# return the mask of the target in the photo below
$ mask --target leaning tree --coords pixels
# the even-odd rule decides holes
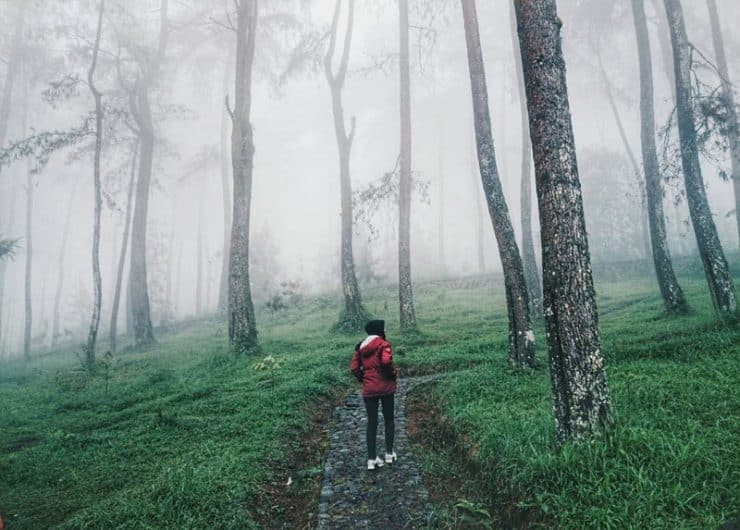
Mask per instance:
[[[709,205],[703,180],[699,157],[699,149],[695,121],[694,103],[692,99],[691,88],[692,77],[691,66],[692,59],[680,0],[664,0],[665,7],[672,44],[676,93],[676,109],[681,157],[688,205],[692,223],[715,311],[722,317],[737,315],[737,301],[733,281],[716,228]]]
[[[609,418],[610,399],[601,347],[596,304],[568,96],[560,33],[562,23],[557,14],[555,0],[517,0],[515,5],[527,100],[530,133],[534,155],[537,194],[540,215],[543,269],[543,296],[556,431],[559,441],[577,440],[593,435]]]
[[[529,297],[522,262],[501,183],[496,162],[488,103],[488,97],[476,9],[475,0],[461,0],[463,15],[471,88],[478,159],[481,178],[491,220],[497,241],[503,269],[509,320],[509,360],[514,367],[531,367],[534,360],[535,341],[530,318]]]
[[[677,281],[673,268],[667,238],[663,207],[663,191],[655,141],[655,126],[653,81],[651,51],[649,36],[644,7],[644,0],[632,0],[632,8],[636,35],[640,73],[641,146],[645,179],[651,246],[656,275],[666,310],[670,313],[684,313],[687,308],[683,293]]]

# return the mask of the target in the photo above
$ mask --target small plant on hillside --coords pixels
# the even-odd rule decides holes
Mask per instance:
[[[282,360],[277,358],[272,355],[268,355],[261,360],[253,363],[251,368],[254,370],[262,377],[262,381],[267,383],[270,385],[271,391],[274,387],[274,376],[275,372],[284,366],[285,362]]]

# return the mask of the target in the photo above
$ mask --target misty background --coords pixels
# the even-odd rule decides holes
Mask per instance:
[[[151,95],[156,139],[148,221],[147,262],[154,325],[217,311],[224,242],[223,156],[230,176],[230,128],[223,99],[233,92],[234,42],[222,2],[180,1],[169,6],[169,37],[161,74]],[[301,293],[339,292],[340,217],[338,159],[328,85],[321,68],[295,67],[293,49],[307,31],[327,32],[335,2],[328,0],[265,2],[256,50],[252,108],[255,149],[251,223],[252,282],[258,320],[267,300],[286,282],[296,282]],[[411,235],[412,272],[414,280],[499,272],[501,268],[478,174],[464,35],[459,3],[451,0],[433,3],[411,2],[412,168],[414,178],[426,185],[413,196]],[[651,267],[642,237],[640,191],[606,93],[609,84],[632,151],[639,157],[639,74],[630,3],[560,0],[569,96],[593,263],[639,260]],[[60,326],[64,341],[83,341],[92,305],[91,247],[93,210],[92,152],[89,139],[53,153],[45,167],[32,176],[32,265],[33,348],[51,346],[55,296],[61,282]],[[24,8],[21,69],[13,89],[6,145],[40,131],[65,131],[78,125],[94,106],[84,83],[49,102],[48,90],[69,76],[86,77],[97,14],[93,1],[0,1],[0,80],[4,80],[18,24],[18,9]],[[352,189],[357,193],[393,170],[398,156],[399,107],[397,50],[398,30],[394,1],[358,1],[344,96],[345,117],[357,119],[351,158]],[[519,234],[521,123],[508,2],[502,0],[478,5],[498,166],[514,226]],[[19,357],[23,345],[27,174],[32,165],[23,159],[0,169],[0,235],[21,239],[14,260],[1,264],[3,281],[0,357]],[[124,57],[121,76],[130,75],[133,61],[125,59],[158,47],[159,1],[108,1],[97,82],[104,98],[121,99],[116,57]],[[125,214],[133,137],[123,123],[105,142],[103,157],[103,210],[100,258],[103,286],[101,334],[107,331]],[[354,252],[360,286],[397,281],[397,205],[390,199],[372,212],[373,231],[360,219],[355,226]],[[658,2],[646,2],[653,56],[657,123],[665,124],[672,109],[672,66],[665,14]],[[720,176],[729,159],[702,160],[709,200],[722,244],[729,250],[737,247],[732,184]],[[680,178],[668,179],[665,208],[670,250],[675,258],[697,253]],[[714,58],[705,3],[684,2],[689,41],[708,58]],[[719,0],[731,79],[740,78],[740,40],[731,30],[740,17],[740,4],[732,0]],[[118,329],[125,329],[125,295]],[[718,84],[711,71],[703,71],[708,83]],[[606,77],[598,65],[595,50],[599,50]],[[540,246],[535,213],[535,246]],[[65,224],[70,232],[63,246]],[[196,300],[201,276],[200,305]]]

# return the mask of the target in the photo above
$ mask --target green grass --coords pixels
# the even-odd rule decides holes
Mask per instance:
[[[72,352],[55,353],[27,364],[16,362],[0,364],[0,510],[9,528],[250,528],[270,516],[273,503],[264,486],[275,480],[286,459],[300,449],[317,403],[335,399],[353,385],[346,368],[357,336],[335,335],[328,332],[338,316],[339,299],[324,296],[293,309],[259,318],[262,351],[286,362],[271,381],[251,368],[255,358],[234,359],[227,353],[225,324],[213,319],[179,325],[146,350],[122,352],[114,358],[107,392],[102,377],[87,378]],[[567,527],[707,527],[738,513],[738,382],[738,331],[715,323],[702,281],[682,278],[693,313],[676,319],[663,316],[655,287],[646,280],[599,285],[601,320],[617,424],[604,440],[576,447],[554,448],[548,379],[543,364],[532,373],[513,373],[506,365],[506,318],[503,288],[493,281],[474,280],[453,284],[418,284],[415,291],[420,333],[398,339],[395,290],[378,288],[365,295],[368,311],[388,320],[388,336],[396,347],[399,364],[406,373],[452,372],[432,393],[455,431],[464,434],[479,472],[470,480],[495,503],[517,503]],[[546,356],[541,325],[537,326],[539,360]]]
[[[662,314],[659,297],[634,281],[604,286],[601,323],[604,349],[609,360],[608,377],[613,403],[614,425],[602,438],[590,443],[558,447],[554,438],[549,381],[545,368],[528,373],[512,372],[500,354],[495,361],[474,369],[452,374],[431,389],[431,401],[442,411],[448,443],[431,452],[421,452],[423,468],[443,481],[451,459],[458,474],[468,474],[462,497],[495,513],[494,523],[528,520],[530,527],[587,528],[717,528],[723,521],[740,516],[740,330],[716,322],[701,281],[682,279],[692,307],[691,315],[675,318]],[[455,526],[454,504],[460,499],[452,499],[439,509],[440,526]]]

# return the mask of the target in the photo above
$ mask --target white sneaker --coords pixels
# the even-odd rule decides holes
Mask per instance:
[[[377,459],[369,459],[367,462],[367,469],[370,470],[374,470],[383,466],[384,465],[383,460],[378,457],[375,458]]]
[[[391,464],[392,463],[396,462],[397,458],[397,456],[395,452],[391,452],[393,453],[386,453],[385,456],[385,463]]]

